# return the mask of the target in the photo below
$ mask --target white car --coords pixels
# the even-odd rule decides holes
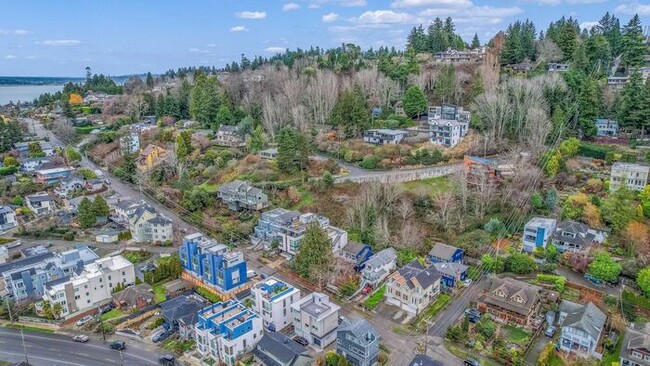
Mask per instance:
[[[84,343],[88,341],[89,339],[89,337],[85,335],[81,334],[77,335],[76,334],[73,338],[73,341],[76,342]]]
[[[463,283],[465,287],[467,287],[471,285],[473,281],[471,280],[473,279],[468,278],[464,280],[463,279]]]
[[[89,315],[85,316],[76,322],[77,327],[78,326],[82,326],[87,323],[93,319],[93,316]]]

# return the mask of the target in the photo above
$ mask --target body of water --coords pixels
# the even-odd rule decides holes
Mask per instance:
[[[19,101],[22,102],[30,102],[39,96],[44,93],[54,93],[62,90],[63,86],[62,84],[60,85],[0,85],[0,105],[4,105],[12,101],[15,103]]]

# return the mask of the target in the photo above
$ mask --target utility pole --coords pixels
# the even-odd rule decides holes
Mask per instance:
[[[13,323],[13,317],[11,311],[10,304],[10,300],[8,297],[6,300],[8,312],[9,314],[10,323]]]
[[[25,355],[25,362],[28,363],[29,363],[27,353],[25,341],[24,336],[23,330],[21,329],[20,331],[21,335],[22,343]]]
[[[122,350],[119,351],[121,362],[121,366],[124,366],[124,361],[123,354]]]

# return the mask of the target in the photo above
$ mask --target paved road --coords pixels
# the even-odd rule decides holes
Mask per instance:
[[[138,347],[137,351],[130,348],[127,340],[127,349],[120,355],[119,351],[111,350],[104,342],[91,339],[88,343],[78,343],[72,342],[70,337],[63,335],[24,331],[25,345],[29,363],[36,366],[90,366],[121,365],[132,366],[157,365],[158,355],[145,349]],[[0,360],[12,362],[25,361],[24,347],[21,340],[20,331],[8,328],[0,328]]]
[[[447,308],[440,313],[431,325],[429,331],[429,335],[433,337],[434,341],[439,341],[439,339],[444,339],[447,328],[455,323],[459,317],[463,314],[465,309],[469,306],[470,301],[475,300],[480,293],[486,288],[488,282],[488,278],[481,277],[479,281],[473,284],[453,301]]]

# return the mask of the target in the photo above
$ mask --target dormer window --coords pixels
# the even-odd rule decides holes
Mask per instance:
[[[518,303],[523,304],[524,302],[523,298],[520,296],[515,296],[513,299],[514,301]]]
[[[506,297],[505,293],[501,290],[499,289],[498,288],[495,292],[496,295],[500,297]]]

